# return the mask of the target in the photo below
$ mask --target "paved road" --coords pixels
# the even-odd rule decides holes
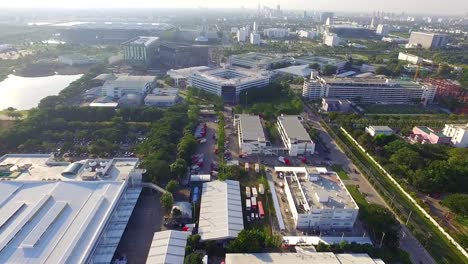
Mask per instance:
[[[353,165],[351,161],[346,155],[338,146],[336,143],[319,123],[319,118],[306,106],[305,108],[307,112],[309,120],[313,125],[320,132],[320,136],[330,150],[329,156],[333,161],[335,163],[341,164],[343,168],[347,171],[352,180],[343,181],[346,184],[358,184],[360,191],[366,194],[366,200],[370,203],[380,204],[389,208],[389,207],[380,195],[362,174],[357,174],[352,171],[356,170],[359,171],[358,168]],[[410,254],[411,261],[416,264],[435,264],[436,262],[413,235],[409,232],[403,222],[401,225],[400,248],[406,251]]]

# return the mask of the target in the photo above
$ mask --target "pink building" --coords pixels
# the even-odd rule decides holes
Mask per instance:
[[[429,144],[450,144],[450,142],[451,138],[446,136],[440,132],[437,132],[432,129],[428,127],[422,126],[418,126],[413,128],[412,133],[409,137],[410,141],[414,143]]]

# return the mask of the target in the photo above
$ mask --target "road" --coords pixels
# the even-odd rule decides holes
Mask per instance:
[[[352,180],[344,180],[345,185],[352,184],[359,185],[359,189],[361,192],[366,194],[366,199],[369,203],[373,203],[385,206],[391,210],[391,209],[379,194],[362,174],[363,173],[354,173],[355,170],[359,172],[359,169],[353,165],[351,161],[320,124],[320,118],[315,115],[306,105],[305,108],[309,121],[312,123],[313,127],[320,131],[320,136],[330,150],[330,156],[334,163],[341,164],[343,168],[347,171]],[[406,251],[410,254],[411,261],[416,264],[435,264],[436,262],[430,255],[413,235],[409,232],[404,223],[400,223],[401,227],[400,248]]]

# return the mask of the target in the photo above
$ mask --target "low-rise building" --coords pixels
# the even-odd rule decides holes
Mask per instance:
[[[79,54],[72,54],[68,55],[62,55],[58,57],[59,62],[63,63],[64,64],[72,66],[76,65],[80,65],[93,64],[98,63],[98,60],[94,58],[91,58],[87,56]]]
[[[256,115],[240,114],[235,116],[234,121],[234,127],[236,128],[238,136],[239,146],[242,154],[263,153],[269,143],[266,139],[262,125],[259,116]]]
[[[277,174],[281,173],[284,178],[284,190],[293,220],[295,224],[295,228],[305,230],[327,230],[331,229],[338,230],[347,230],[352,229],[356,220],[358,214],[359,208],[336,173],[327,171],[326,168],[304,167],[274,167]]]
[[[137,94],[144,95],[150,90],[154,87],[155,82],[156,78],[155,76],[121,76],[114,80],[109,80],[104,83],[102,90],[103,96],[108,96],[117,99],[121,98],[124,94]]]
[[[372,259],[369,255],[364,253],[342,254],[337,254],[329,252],[299,252],[295,253],[253,253],[249,254],[243,253],[230,253],[226,254],[225,263],[230,264],[246,263],[251,264],[263,264],[267,263],[282,264],[292,264],[290,263],[299,264],[386,264],[380,259]]]
[[[322,98],[322,108],[321,106],[322,111],[327,112],[349,112],[352,104],[349,100],[344,99],[328,98]]]
[[[283,75],[288,75],[300,77],[309,77],[313,71],[314,72],[318,73],[317,72],[309,67],[309,65],[294,65],[284,68],[282,68],[274,70],[274,72]]]
[[[415,143],[428,144],[450,144],[451,142],[451,137],[449,137],[445,136],[442,132],[438,132],[428,127],[422,126],[417,126],[412,129],[412,132],[408,138],[411,142]]]
[[[438,48],[442,48],[446,46],[448,42],[448,35],[444,34],[437,33],[417,32],[411,32],[411,33],[408,44],[409,47],[421,47],[427,49]]]
[[[165,107],[169,107],[174,105],[177,103],[178,97],[173,95],[159,95],[149,94],[145,97],[144,102],[145,106]]]
[[[256,52],[251,52],[243,54],[235,55],[230,56],[228,61],[230,65],[235,66],[254,69],[262,69],[267,70],[278,64],[286,64],[288,61],[288,59],[280,55],[260,53]]]
[[[290,156],[313,154],[315,151],[315,144],[301,122],[299,121],[299,117],[295,115],[282,115],[277,118],[278,129],[285,147],[287,148]]]
[[[231,239],[235,239],[244,228],[243,210],[242,206],[240,190],[240,186],[239,181],[227,180],[225,181],[215,181],[203,183],[203,186],[201,194],[200,214],[198,232],[201,238],[201,241],[223,241]]]
[[[189,85],[195,88],[201,89],[209,93],[212,93],[222,97],[225,102],[232,103],[236,103],[241,92],[248,89],[264,87],[268,85],[270,81],[271,73],[266,71],[260,70],[255,71],[232,67],[227,67],[223,68],[219,68],[200,72],[194,72],[189,79]]]
[[[401,52],[400,51],[398,58],[399,60],[409,62],[413,64],[422,64],[423,62],[423,58],[418,56]]]
[[[185,248],[187,243],[187,239],[190,234],[187,232],[172,230],[167,230],[165,231],[155,232],[153,238],[149,251],[148,256],[146,263],[149,264],[170,263],[173,264],[183,264],[185,256]]]
[[[446,124],[444,128],[442,133],[446,136],[451,138],[451,143],[456,147],[468,148],[468,124]]]
[[[321,70],[323,70],[326,65],[330,65],[338,67],[337,68],[337,70],[342,70],[345,66],[347,62],[348,61],[340,59],[334,58],[317,56],[313,56],[305,55],[307,56],[295,57],[294,59],[294,63],[304,65],[309,65],[318,64]]]
[[[196,67],[191,67],[179,69],[172,69],[168,71],[167,70],[167,75],[169,75],[174,81],[174,86],[177,87],[185,87],[187,84],[190,77],[191,76],[196,72],[201,72],[212,69],[211,67],[205,66],[194,66]]]
[[[365,128],[366,133],[370,134],[373,137],[380,135],[386,135],[386,136],[394,134],[394,132],[390,127],[386,126],[369,126]]]
[[[128,93],[126,94],[125,94],[118,99],[118,106],[122,108],[132,108],[141,106],[143,102],[143,96],[142,94],[132,93]]]
[[[190,44],[170,42],[165,42],[159,45],[158,53],[159,55],[159,59],[158,63],[166,67],[171,68],[181,68],[199,66],[208,65],[210,60],[209,51],[210,47],[207,45],[201,45],[204,43],[199,41],[203,38],[199,38],[198,44]]]
[[[122,158],[91,160],[84,160],[73,163],[55,161],[53,155],[43,154],[10,154],[0,157],[0,168],[8,170],[2,170],[0,186],[1,199],[0,230],[0,263],[111,263],[116,250],[141,191],[142,170],[137,169],[139,161],[137,158]]]

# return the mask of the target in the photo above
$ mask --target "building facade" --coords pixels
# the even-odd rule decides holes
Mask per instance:
[[[323,44],[327,46],[334,47],[339,45],[341,41],[340,36],[339,38],[337,34],[330,33],[326,33],[328,34],[324,34]]]
[[[451,138],[451,143],[456,147],[467,148],[468,146],[468,124],[446,124],[444,128],[442,133],[446,136]]]
[[[377,26],[376,33],[378,35],[385,36],[389,35],[391,27],[389,25],[385,24],[380,24]]]
[[[419,46],[426,49],[441,48],[445,47],[447,45],[448,41],[448,35],[437,33],[415,32],[411,32],[408,45],[412,47],[417,47]]]
[[[159,60],[160,64],[170,68],[181,68],[199,66],[203,66],[208,65],[210,60],[209,51],[209,46],[205,45],[196,45],[176,43],[164,43],[159,46]]]
[[[253,115],[244,114],[240,114],[235,116],[234,121],[234,126],[236,129],[238,136],[238,143],[242,154],[247,155],[259,153],[264,153],[269,142],[266,139],[261,122],[259,116]]]
[[[264,33],[265,37],[269,38],[273,38],[278,39],[285,38],[289,36],[289,31],[288,29],[280,28],[268,28],[264,30]]]
[[[353,102],[366,104],[367,103],[401,104],[416,103],[421,102],[425,104],[429,104],[433,102],[437,89],[435,86],[428,84],[421,84],[413,82],[407,82],[387,79],[369,78],[323,78],[317,77],[305,81],[303,88],[303,97],[313,100],[319,100],[325,97],[341,99],[347,99]]]
[[[285,115],[282,115],[277,118],[277,122],[278,130],[281,136],[283,143],[288,150],[290,156],[313,154],[315,151],[315,144],[301,122],[299,121],[299,117],[294,115],[289,116]]]
[[[400,52],[398,58],[398,60],[405,61],[409,62],[413,64],[422,64],[423,62],[423,58],[418,56],[406,53]]]
[[[131,65],[136,66],[142,66],[146,67],[150,66],[157,55],[159,41],[158,37],[140,36],[129,40],[121,44],[123,52],[123,57],[125,61]]]
[[[365,128],[365,132],[369,134],[373,137],[375,137],[379,135],[383,135],[388,136],[394,134],[394,132],[390,127],[386,126],[369,126]]]
[[[260,34],[256,33],[257,32],[252,32],[250,35],[250,44],[255,45],[260,45],[261,41],[261,39]]]
[[[127,94],[136,94],[143,95],[145,94],[154,87],[156,76],[122,76],[114,80],[109,80],[105,82],[102,88],[102,96],[107,96],[116,99],[118,99]]]

